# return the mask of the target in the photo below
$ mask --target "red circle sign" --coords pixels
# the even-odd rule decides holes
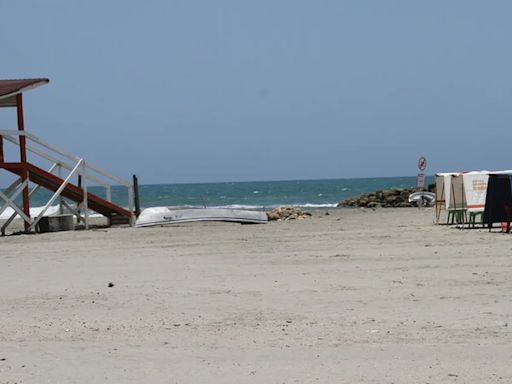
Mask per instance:
[[[418,163],[418,168],[421,170],[419,171],[423,171],[425,170],[427,165],[427,161],[425,157],[423,156],[419,158]]]

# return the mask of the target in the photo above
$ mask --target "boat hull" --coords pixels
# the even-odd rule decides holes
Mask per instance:
[[[266,213],[261,211],[255,211],[224,208],[183,208],[161,207],[154,207],[143,210],[136,221],[136,227],[142,227],[202,221],[218,221],[244,223],[267,223],[268,219]]]
[[[413,206],[433,206],[435,201],[435,194],[430,192],[422,191],[418,192],[416,192],[411,194],[408,199],[409,203]]]

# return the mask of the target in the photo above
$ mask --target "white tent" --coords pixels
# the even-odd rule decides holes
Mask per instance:
[[[483,211],[485,207],[488,180],[490,173],[497,174],[507,174],[512,173],[512,169],[503,171],[496,171],[492,172],[486,171],[457,172],[439,173],[436,174],[436,222],[439,222],[440,214],[443,209],[450,210],[467,209],[468,212],[476,212]]]
[[[445,181],[445,189],[446,209],[450,210],[455,209],[462,209],[466,208],[466,198],[464,188],[464,184],[463,173],[459,173],[453,175],[449,178],[450,184],[447,189]],[[448,197],[446,193],[446,192],[448,192]]]
[[[474,212],[483,211],[485,207],[486,196],[487,192],[487,187],[489,176],[489,171],[474,171],[472,172],[468,172],[463,174],[463,178],[464,192],[466,200],[466,207],[469,212]]]
[[[446,173],[436,173],[436,200],[435,204],[436,208],[436,220],[438,223],[442,209],[457,209],[462,207],[465,203],[462,174],[461,172],[450,172]]]

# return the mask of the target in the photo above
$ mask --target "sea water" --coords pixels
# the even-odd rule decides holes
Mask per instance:
[[[259,209],[269,209],[280,206],[294,206],[308,208],[334,207],[343,199],[378,190],[394,188],[411,188],[416,186],[416,177],[384,177],[379,178],[366,178],[309,180],[204,183],[182,184],[144,184],[139,186],[141,208],[161,206],[200,207],[217,207]],[[114,203],[125,207],[129,204],[126,188],[115,186],[112,189],[112,199]],[[48,201],[51,195],[48,191],[40,190],[31,197],[31,205],[36,211]],[[106,194],[104,188],[90,186],[87,190],[104,198]],[[13,211],[9,210],[1,214],[0,218],[8,217]],[[433,177],[427,177],[426,183],[433,183]]]

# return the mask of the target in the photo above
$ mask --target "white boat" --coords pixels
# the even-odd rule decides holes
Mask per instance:
[[[268,223],[267,213],[261,211],[257,211],[225,208],[186,208],[164,207],[151,207],[143,210],[137,219],[136,224],[137,227],[155,226],[160,225],[201,221],[218,221],[244,223]]]
[[[416,206],[433,206],[433,205],[435,201],[435,194],[431,192],[423,191],[418,191],[420,192],[415,192],[410,195],[409,194],[408,200],[411,205]]]

